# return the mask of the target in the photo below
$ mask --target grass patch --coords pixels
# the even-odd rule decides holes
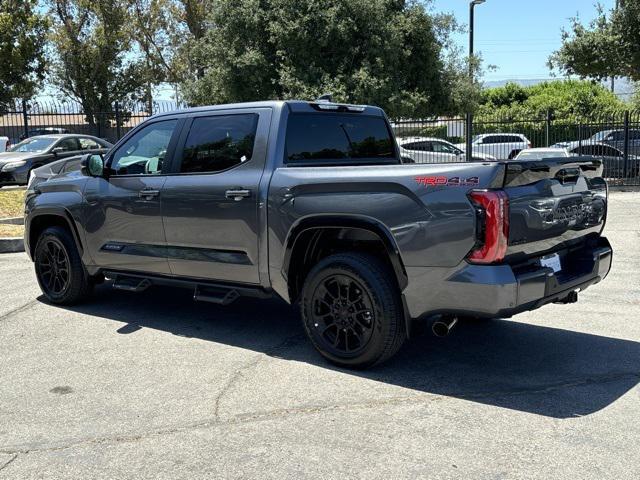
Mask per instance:
[[[11,237],[9,238],[24,237],[24,225],[14,225],[0,224],[0,237]]]
[[[0,218],[15,217],[20,217],[24,215],[24,199],[26,191],[25,189],[4,189],[0,189]]]

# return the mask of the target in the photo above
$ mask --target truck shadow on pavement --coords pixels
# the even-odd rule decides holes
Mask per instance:
[[[99,287],[90,302],[68,309],[73,311],[125,323],[116,327],[117,333],[130,335],[143,328],[156,329],[184,337],[190,337],[251,350],[282,359],[302,362],[356,376],[433,394],[461,398],[471,401],[557,418],[567,418],[587,415],[605,408],[637,385],[640,380],[640,343],[565,330],[501,320],[466,322],[460,325],[445,339],[434,338],[424,326],[393,359],[381,366],[365,371],[344,370],[331,365],[317,354],[305,337],[296,309],[278,300],[241,299],[227,307],[193,302],[189,291],[156,287],[137,294],[111,290],[107,284]]]

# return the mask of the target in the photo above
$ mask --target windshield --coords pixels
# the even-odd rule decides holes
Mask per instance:
[[[42,137],[37,137],[33,138],[28,138],[17,144],[10,149],[11,152],[30,152],[37,153],[42,152],[46,150],[55,142],[56,138]]]
[[[516,159],[536,160],[540,160],[550,158],[564,157],[568,156],[566,150],[560,150],[554,151],[523,151],[519,153]]]

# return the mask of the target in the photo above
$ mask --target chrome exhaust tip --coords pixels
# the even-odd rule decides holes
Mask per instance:
[[[454,316],[450,316],[446,317],[442,317],[435,321],[432,325],[432,331],[435,336],[440,338],[445,337],[448,335],[458,322],[458,317]]]

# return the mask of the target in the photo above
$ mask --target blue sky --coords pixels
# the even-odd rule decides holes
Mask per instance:
[[[511,79],[538,79],[551,77],[546,62],[550,54],[561,45],[561,28],[570,26],[570,19],[577,15],[586,23],[596,16],[595,0],[488,0],[475,8],[475,52],[481,52],[485,66],[491,64],[495,65],[499,68],[493,72],[485,72],[484,81]],[[435,12],[452,12],[460,23],[468,24],[469,8],[469,0],[433,0],[431,10]],[[468,35],[457,35],[455,39],[467,51]],[[615,0],[599,0],[606,9],[610,9],[615,4]]]

